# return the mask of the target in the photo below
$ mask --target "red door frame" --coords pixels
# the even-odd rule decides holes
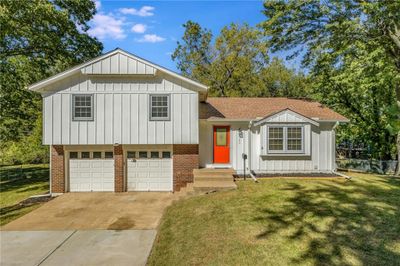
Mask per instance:
[[[225,164],[230,163],[230,126],[226,126],[214,125],[213,128],[213,162],[216,163]],[[216,143],[216,133],[218,128],[222,128],[226,129],[226,145],[224,146],[217,146]]]

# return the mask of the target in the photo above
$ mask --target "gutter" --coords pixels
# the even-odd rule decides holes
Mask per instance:
[[[347,180],[351,180],[353,178],[351,177],[346,175],[338,172],[335,170],[334,171],[333,169],[332,174],[338,175],[347,179]]]
[[[50,144],[49,149],[49,194],[52,195],[52,169],[51,171],[52,167],[52,147]]]

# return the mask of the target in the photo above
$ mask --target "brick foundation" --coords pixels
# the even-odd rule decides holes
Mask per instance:
[[[65,191],[65,168],[64,151],[64,147],[61,145],[53,145],[50,147],[51,151],[51,193],[64,193]]]
[[[173,145],[173,187],[174,191],[179,191],[181,187],[185,187],[187,183],[193,182],[193,169],[199,168],[199,158],[198,151],[199,149],[197,144],[180,144],[178,145]]]
[[[119,146],[114,146],[114,164],[115,184],[114,182],[115,188],[115,192],[123,192],[125,191],[124,180],[123,152],[122,145],[117,145]]]

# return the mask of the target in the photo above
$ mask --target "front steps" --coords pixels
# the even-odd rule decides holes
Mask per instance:
[[[237,187],[234,181],[233,174],[235,173],[233,169],[229,168],[230,169],[222,169],[204,168],[202,169],[194,169],[193,172],[194,177],[193,190],[197,192],[207,193],[216,191],[236,189]]]

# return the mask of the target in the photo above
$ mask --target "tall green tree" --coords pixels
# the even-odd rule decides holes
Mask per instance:
[[[246,24],[242,25],[232,24],[223,28],[220,33],[212,43],[212,33],[208,30],[203,28],[197,23],[189,21],[184,24],[185,30],[184,36],[172,55],[172,59],[177,62],[177,67],[183,74],[210,86],[210,95],[217,96],[254,96],[259,93],[261,81],[258,74],[263,70],[268,61],[267,49],[264,38],[260,31]]]
[[[302,73],[297,73],[292,69],[287,68],[282,60],[274,57],[271,61],[263,70],[261,74],[262,85],[266,87],[265,94],[259,96],[285,97],[302,98],[312,98],[313,94],[311,86],[312,83],[306,75]]]
[[[382,61],[382,57],[385,52],[381,49],[371,53],[365,50],[362,44],[358,44],[356,53],[357,59],[354,58],[354,54],[345,54],[340,65],[336,66],[329,64],[321,65],[317,72],[313,73],[316,98],[320,101],[339,110],[353,122],[341,128],[338,135],[338,140],[350,140],[356,143],[361,142],[368,145],[370,152],[374,158],[378,158],[384,160],[388,160],[392,159],[396,149],[395,142],[396,138],[394,132],[397,128],[391,123],[395,121],[392,109],[396,104],[394,87],[396,72],[395,66],[386,64]]]
[[[87,34],[88,22],[96,12],[94,3],[89,0],[76,1],[72,0],[1,0],[0,5],[0,71],[1,93],[0,102],[1,108],[0,119],[0,131],[1,141],[17,140],[23,135],[31,131],[40,110],[40,97],[26,90],[26,86],[88,59],[100,54],[102,50],[102,44],[96,39],[91,37]]]
[[[91,0],[29,0],[1,0],[0,5],[0,118],[0,143],[3,149],[8,142],[19,140],[33,131],[41,109],[41,101],[40,96],[27,90],[26,87],[31,84],[95,56],[99,55],[102,50],[102,44],[96,39],[91,37],[87,34],[88,22],[96,12],[95,5]]]
[[[309,84],[305,76],[287,68],[281,60],[274,58],[269,63],[268,50],[265,38],[259,29],[251,27],[246,24],[242,25],[232,24],[223,28],[213,41],[212,31],[202,28],[199,24],[191,21],[184,24],[185,32],[172,57],[181,73],[210,86],[209,94],[213,96],[232,97],[236,96],[249,97],[281,96],[298,97],[307,96]]]
[[[303,64],[311,69],[311,73],[317,74],[320,69],[328,65],[339,69],[344,66],[349,66],[345,59],[357,60],[360,49],[370,54],[380,53],[381,57],[379,61],[369,62],[370,63],[391,65],[395,70],[391,79],[391,87],[383,86],[376,88],[377,93],[392,94],[398,107],[400,107],[400,1],[386,0],[334,0],[330,1],[310,0],[266,0],[264,4],[264,13],[267,18],[262,25],[269,40],[270,47],[275,51],[282,50],[294,50],[293,57],[304,50],[305,54]],[[381,75],[379,67],[361,68],[371,75]],[[397,146],[398,158],[400,162],[400,131],[397,131]],[[400,118],[398,113],[391,113],[390,117],[394,119],[387,124],[393,124]],[[383,88],[391,92],[382,92]],[[399,108],[394,108],[391,110],[396,112]],[[400,173],[400,164],[397,172]],[[374,68],[374,72],[369,71]]]

